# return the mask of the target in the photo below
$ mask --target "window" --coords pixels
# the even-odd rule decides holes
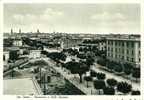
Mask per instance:
[[[124,42],[122,42],[122,46],[124,46]]]
[[[134,60],[132,57],[131,59],[132,63]]]
[[[140,41],[138,44],[139,44],[139,49],[141,46]]]
[[[119,55],[119,58],[121,58],[121,55]]]
[[[121,42],[119,42],[119,46],[121,46]]]
[[[111,45],[111,41],[109,41],[109,45]]]
[[[110,41],[108,41],[108,44],[110,44]]]
[[[127,42],[127,47],[129,47],[129,42]]]
[[[115,46],[117,46],[117,41],[115,41]]]
[[[140,53],[140,49],[139,51],[139,55],[142,55]]]
[[[122,53],[124,54],[124,49],[122,49]]]
[[[119,48],[119,54],[121,52],[121,48]]]
[[[129,61],[129,57],[127,57],[127,61]]]
[[[121,46],[121,42],[119,40],[119,46]]]
[[[127,54],[129,54],[129,50],[127,50]]]
[[[110,49],[110,47],[108,47],[108,52]]]
[[[134,54],[133,51],[134,50],[131,51],[132,55]]]
[[[113,48],[111,48],[112,53],[113,52]]]
[[[134,45],[134,42],[131,42],[131,46],[133,49]]]
[[[124,56],[122,56],[123,61],[124,60]]]
[[[5,62],[5,55],[3,55],[3,59]]]
[[[139,59],[139,63],[141,61],[140,57]]]
[[[119,48],[119,54],[121,52],[121,48]]]

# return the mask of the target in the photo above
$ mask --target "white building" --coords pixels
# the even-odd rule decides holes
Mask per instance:
[[[4,63],[7,63],[9,59],[9,51],[3,51],[3,59]]]
[[[39,50],[30,50],[30,53],[29,58],[40,58],[41,54],[41,51]]]
[[[122,37],[107,38],[106,42],[107,54],[107,59],[118,62],[123,63],[130,63],[135,66],[138,67],[140,67],[141,56],[140,45],[140,37],[139,37],[127,36],[129,37],[125,37],[121,38]]]
[[[23,44],[21,39],[14,39],[13,44],[15,46],[22,46]]]

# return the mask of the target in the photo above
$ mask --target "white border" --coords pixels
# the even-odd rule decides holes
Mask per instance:
[[[142,1],[140,0],[2,0],[2,2],[7,3],[139,3]]]
[[[101,95],[103,96],[96,96],[98,95],[94,96],[68,96],[70,100],[71,99],[86,100],[94,99],[96,100],[96,99],[100,100],[98,99],[105,100],[143,100],[142,96],[144,93],[144,81],[142,81],[143,77],[144,79],[144,73],[143,75],[144,69],[142,65],[144,65],[143,60],[144,60],[143,55],[144,55],[143,52],[144,48],[143,50],[144,44],[143,36],[144,28],[144,23],[143,23],[144,21],[142,16],[144,15],[143,11],[144,7],[144,4],[142,4],[142,1],[138,0],[2,0],[4,1],[0,1],[0,33],[3,33],[3,4],[8,3],[75,3],[73,4],[82,3],[82,4],[89,3],[129,3],[127,4],[137,3],[141,4],[141,37],[142,35],[141,39],[141,43],[142,41],[141,46],[141,74],[142,72],[141,78],[141,96],[114,96],[116,95],[112,96],[107,96]],[[0,51],[1,55],[0,57],[0,61],[1,67],[0,65],[1,70],[0,77],[0,91],[1,99],[3,100],[7,99],[12,100],[19,99],[15,97],[17,96],[4,96],[3,93],[3,63],[2,55],[3,53],[3,34],[0,34]],[[47,98],[40,98],[40,100],[44,100]],[[30,100],[35,99],[37,98],[29,98]],[[55,98],[49,98],[50,100]],[[56,99],[58,99],[57,97]]]

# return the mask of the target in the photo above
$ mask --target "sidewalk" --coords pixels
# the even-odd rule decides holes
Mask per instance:
[[[92,69],[97,72],[101,72],[105,73],[107,78],[113,78],[117,80],[119,82],[124,81],[132,85],[132,88],[135,90],[140,90],[140,83],[135,83],[131,81],[120,76],[117,76],[112,73],[106,71],[99,68],[97,67],[102,67],[100,65],[96,64],[92,66]]]
[[[98,90],[97,92],[95,88],[94,90],[94,87],[92,83],[94,82],[92,82],[88,85],[90,85],[87,89],[86,84],[85,85],[83,80],[83,83],[79,83],[79,75],[78,74],[76,75],[72,74],[68,74],[68,71],[65,69],[60,68],[62,67],[55,67],[57,66],[53,63],[51,63],[53,62],[49,60],[51,59],[46,58],[48,59],[42,59],[44,60],[48,63],[50,63],[51,67],[52,67],[66,79],[76,87],[84,93],[88,95],[96,95],[97,94],[98,96]]]
[[[86,82],[87,81],[83,80],[83,83],[79,83],[79,75],[77,74],[69,74],[67,69],[60,67],[58,67],[56,66],[54,61],[48,58],[41,58],[44,60],[48,63],[49,63],[50,67],[54,69],[54,71],[55,69],[57,73],[60,73],[60,75],[71,83],[80,90],[87,95],[99,95],[98,90],[95,89],[93,83],[94,82],[89,82],[89,86],[87,89]],[[132,84],[132,88],[135,90],[140,90],[140,85],[135,83],[133,83],[130,81],[126,79],[121,77],[122,76],[116,76],[112,73],[110,73],[106,71],[104,71],[96,67],[97,66],[101,67],[100,66],[96,64],[97,65],[94,65],[90,68],[97,72],[102,72],[106,74],[106,78],[108,79],[109,78],[113,78],[117,80],[118,82],[125,81],[129,83],[130,84]],[[117,90],[115,94],[116,95],[118,95],[119,94]]]

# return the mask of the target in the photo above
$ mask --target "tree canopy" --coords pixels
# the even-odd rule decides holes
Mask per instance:
[[[89,69],[89,67],[84,63],[80,62],[70,61],[71,62],[66,62],[68,63],[64,64],[64,67],[71,71],[72,74],[79,74],[80,78],[80,84],[82,81],[82,75],[88,71]]]

